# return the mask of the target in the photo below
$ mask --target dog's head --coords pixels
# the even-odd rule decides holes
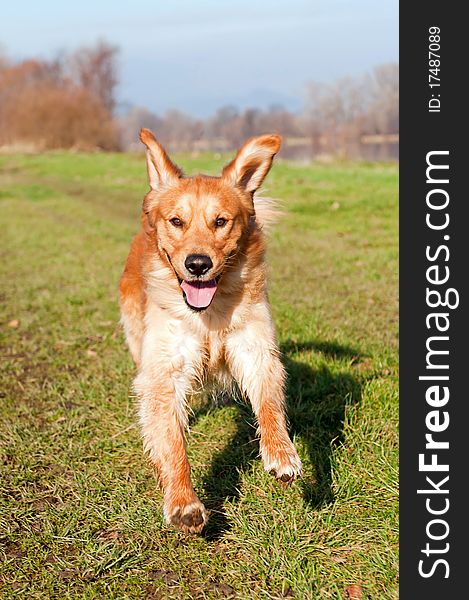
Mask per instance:
[[[277,135],[264,135],[250,139],[242,146],[233,160],[225,166],[220,177],[198,176],[186,178],[181,171],[170,159],[150,130],[141,129],[140,138],[147,148],[147,168],[151,191],[145,197],[143,208],[149,227],[155,230],[158,250],[170,264],[178,279],[187,304],[194,310],[204,310],[210,305],[227,264],[241,248],[243,237],[247,234],[254,212],[253,195],[262,183],[271,166],[273,158],[280,148],[281,138]]]

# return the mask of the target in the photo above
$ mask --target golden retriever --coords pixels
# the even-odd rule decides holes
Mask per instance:
[[[195,493],[190,477],[190,469],[185,450],[185,438],[188,427],[187,402],[203,381],[216,380],[225,385],[232,377],[250,402],[257,419],[261,455],[265,469],[286,485],[302,474],[301,462],[287,432],[284,393],[285,372],[280,359],[266,291],[265,240],[263,225],[270,214],[267,202],[255,198],[255,194],[270,169],[274,157],[280,148],[281,138],[276,135],[264,135],[248,140],[218,177],[202,175],[186,177],[170,159],[150,130],[141,129],[140,138],[145,145],[150,190],[144,198],[140,233],[134,238],[120,283],[121,319],[129,348],[138,370],[133,386],[139,402],[139,415],[145,450],[156,468],[164,496],[165,520],[186,532],[199,533],[207,521],[207,511]]]

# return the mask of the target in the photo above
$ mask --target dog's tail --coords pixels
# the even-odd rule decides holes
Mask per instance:
[[[275,224],[285,215],[285,211],[282,208],[281,202],[277,199],[260,195],[261,194],[255,194],[253,199],[256,218],[256,222],[264,229],[269,229],[271,225]]]

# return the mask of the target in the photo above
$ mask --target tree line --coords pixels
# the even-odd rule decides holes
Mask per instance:
[[[15,63],[0,57],[0,146],[28,148],[42,150],[62,148],[112,150],[131,150],[139,148],[138,133],[141,126],[154,130],[162,141],[174,151],[232,151],[246,138],[257,134],[274,131],[284,135],[286,155],[299,156],[338,155],[355,158],[365,157],[372,146],[394,145],[389,158],[396,158],[399,127],[399,75],[397,63],[378,66],[370,73],[361,76],[344,78],[332,83],[309,82],[306,86],[303,111],[294,113],[281,106],[272,106],[268,109],[250,108],[241,110],[234,106],[221,107],[210,117],[202,119],[174,109],[159,116],[145,107],[134,106],[124,111],[117,111],[116,91],[118,82],[118,48],[102,40],[93,47],[84,47],[54,60],[29,59]]]

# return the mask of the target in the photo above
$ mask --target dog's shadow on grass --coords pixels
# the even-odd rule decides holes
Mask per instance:
[[[296,357],[307,352],[319,352],[329,359],[347,359],[352,362],[360,358],[357,350],[334,343],[310,341],[306,342],[291,342],[280,345],[284,364],[288,373],[287,388],[287,406],[290,434],[300,440],[308,455],[314,475],[304,477],[301,482],[305,502],[314,509],[333,501],[331,463],[331,454],[333,446],[341,441],[346,406],[358,403],[361,399],[362,385],[360,376],[355,376],[348,371],[333,370],[325,366],[315,369]],[[205,504],[212,514],[204,534],[207,539],[217,539],[230,528],[222,506],[227,499],[235,500],[239,497],[240,474],[254,460],[258,460],[258,443],[256,439],[254,420],[250,406],[236,403],[236,432],[225,448],[214,456],[210,470],[203,482]],[[207,410],[203,408],[195,414],[195,419]]]

